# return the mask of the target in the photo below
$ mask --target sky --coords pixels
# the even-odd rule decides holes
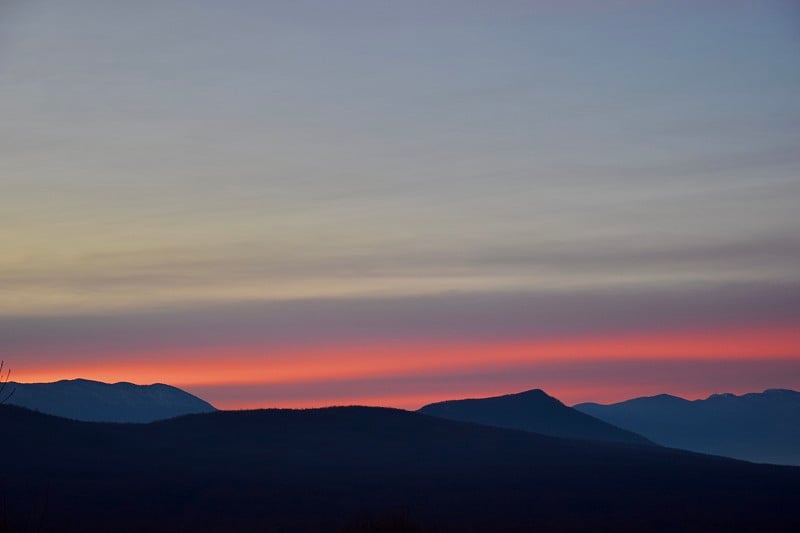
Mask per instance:
[[[714,393],[800,387],[800,8],[790,0],[354,1],[89,1],[3,0],[0,7],[0,350],[18,382],[76,378],[178,385],[224,408],[365,404],[415,408],[431,401],[541,388],[566,402],[609,401],[665,392],[696,398]]]

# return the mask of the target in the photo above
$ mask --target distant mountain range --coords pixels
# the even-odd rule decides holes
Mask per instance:
[[[537,388],[522,393],[486,398],[443,401],[424,406],[418,413],[446,419],[530,432],[554,437],[635,444],[653,444],[757,462],[800,465],[800,393],[789,390],[771,390],[743,395],[717,394],[703,400],[691,401],[668,395],[638,398],[610,405],[587,403],[569,407]],[[109,384],[81,379],[35,384],[9,383],[7,390],[14,391],[8,403],[48,414],[80,421],[144,423],[190,414],[214,412],[216,408],[201,399],[177,388],[163,384],[139,385],[128,383]]]
[[[653,446],[551,438],[533,433],[458,422],[401,410],[359,407],[298,410],[223,411],[185,416],[148,424],[99,424],[68,420],[0,404],[3,497],[0,501],[0,528],[4,531],[96,532],[175,531],[412,531],[465,532],[500,531],[800,531],[800,468],[760,465]]]
[[[609,405],[585,403],[574,406],[577,410],[644,436],[656,443],[666,446],[760,462],[800,465],[800,393],[791,390],[774,389],[737,396],[732,394],[716,394],[705,399],[692,401],[669,395],[643,397]]]
[[[644,444],[648,443],[647,439],[630,431],[625,430],[569,407],[539,389],[524,392],[494,397],[475,399],[451,400],[427,405],[418,410],[424,414],[454,420],[511,429],[517,429],[556,437]]]
[[[82,379],[75,379],[48,383],[9,383],[5,390],[13,392],[7,403],[74,420],[98,422],[149,422],[176,417],[181,415],[215,411],[214,406],[178,388],[163,384],[145,385],[137,385],[125,382],[110,384]]]

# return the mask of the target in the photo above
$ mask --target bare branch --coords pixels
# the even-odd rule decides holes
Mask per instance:
[[[9,383],[10,376],[11,372],[10,369],[5,369],[5,373],[4,375],[5,362],[2,360],[0,360],[0,405],[8,401],[14,393],[16,389],[11,389],[7,394],[5,390]]]

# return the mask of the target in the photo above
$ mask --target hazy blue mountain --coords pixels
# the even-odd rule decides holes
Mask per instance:
[[[82,421],[107,422],[150,422],[182,415],[214,411],[214,406],[178,388],[162,384],[140,385],[125,382],[110,384],[82,379],[76,379],[47,383],[9,383],[7,390],[14,390],[7,403],[44,413]]]
[[[470,532],[497,531],[800,531],[800,468],[755,464],[655,446],[553,438],[533,433],[457,422],[401,410],[358,407],[297,410],[222,411],[181,417],[148,424],[101,424],[66,420],[8,405],[0,407],[3,496],[0,523],[9,531],[139,532],[144,531],[405,531]],[[415,527],[390,528],[358,527],[398,513]]]
[[[751,393],[738,396],[733,394],[716,394],[702,400],[691,401],[668,395],[638,398],[610,405],[586,403],[573,406],[578,410],[620,427],[636,432],[661,445],[760,462],[800,465],[800,393],[791,390],[773,389],[758,393]]]
[[[435,403],[424,406],[418,411],[424,414],[454,420],[511,429],[517,429],[556,437],[634,443],[647,443],[646,439],[630,431],[625,430],[569,407],[538,389],[490,398],[453,400]]]

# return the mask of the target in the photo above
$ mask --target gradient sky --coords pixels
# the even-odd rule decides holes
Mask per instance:
[[[775,387],[800,388],[800,8],[795,1],[679,0],[341,2],[5,0],[0,5],[0,348],[19,382],[79,378],[175,383],[222,407],[293,406],[359,403],[415,407],[432,400],[542,388],[569,403],[668,392],[694,397]]]

